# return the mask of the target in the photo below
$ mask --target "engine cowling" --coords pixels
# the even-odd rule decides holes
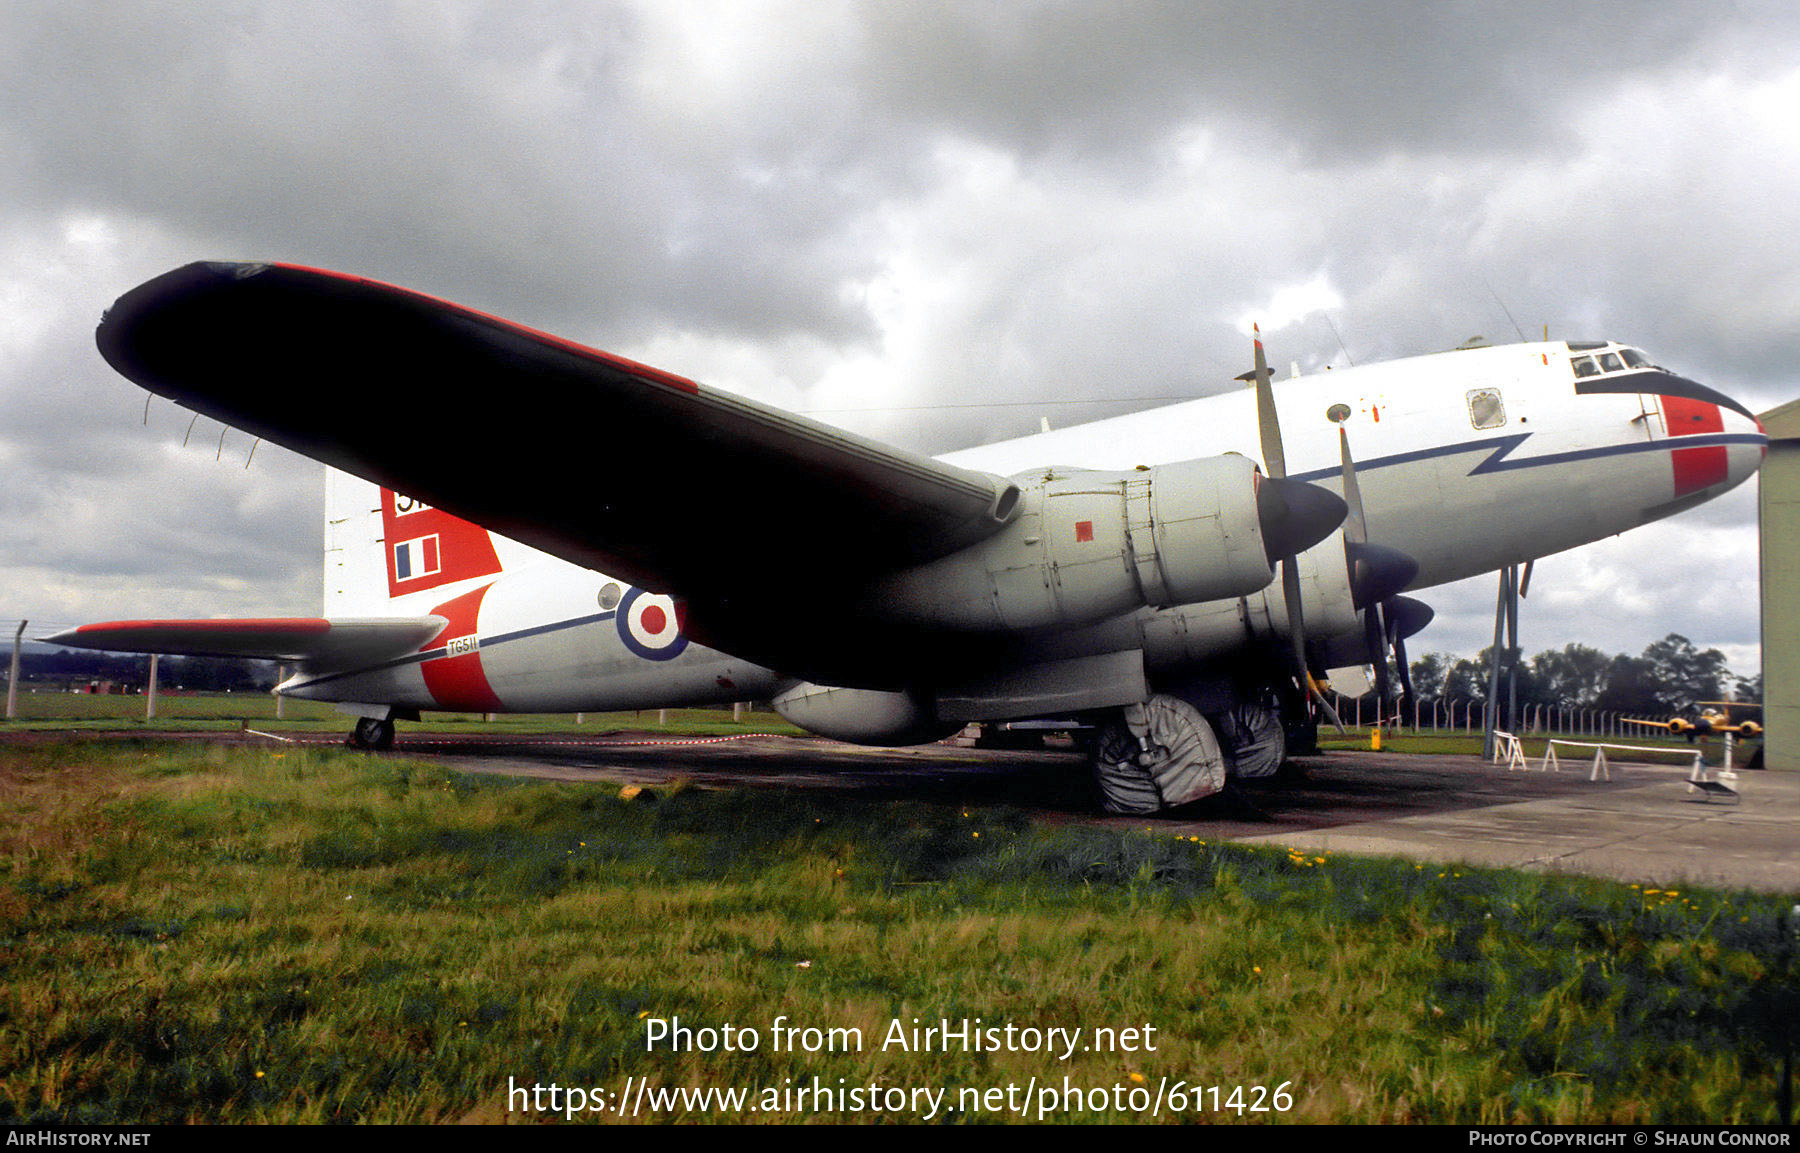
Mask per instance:
[[[968,630],[1013,630],[1092,623],[1144,606],[1163,607],[1246,596],[1267,586],[1274,576],[1262,522],[1269,509],[1259,509],[1257,472],[1247,457],[1225,455],[1124,472],[1053,470],[1029,479],[1019,476],[1019,512],[1003,532],[957,553],[885,578],[870,591],[865,610],[895,619]]]

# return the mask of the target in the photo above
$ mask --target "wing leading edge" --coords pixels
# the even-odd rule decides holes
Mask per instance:
[[[151,391],[338,468],[394,488],[539,549],[701,606],[762,598],[799,587],[840,588],[953,552],[997,532],[1011,517],[1018,490],[1003,478],[931,460],[442,300],[360,278],[289,265],[195,263],[168,273],[122,296],[98,326],[97,346],[114,369]]]

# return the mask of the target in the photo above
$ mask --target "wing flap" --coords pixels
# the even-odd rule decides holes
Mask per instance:
[[[358,667],[415,651],[439,633],[447,622],[440,616],[430,615],[416,617],[335,619],[301,618],[118,621],[83,625],[41,639],[46,643],[99,650],[176,655],[233,657],[298,662],[313,667],[342,668]]]
[[[199,263],[166,274],[122,296],[98,327],[99,350],[118,371],[152,391],[316,459],[417,497],[521,542],[658,591],[722,603],[748,587],[835,586],[947,554],[994,533],[1010,518],[1016,490],[1002,478],[931,460],[590,348],[424,295],[367,280],[298,266]]]

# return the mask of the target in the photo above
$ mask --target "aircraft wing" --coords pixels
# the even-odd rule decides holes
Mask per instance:
[[[438,615],[399,618],[335,619],[304,618],[119,621],[84,625],[40,639],[45,642],[71,647],[145,653],[250,658],[298,662],[318,667],[355,667],[416,651],[441,632],[448,621]]]
[[[97,344],[112,367],[154,393],[555,555],[693,603],[768,608],[767,597],[860,584],[883,572],[945,556],[998,531],[1012,515],[1017,489],[1001,478],[931,460],[596,350],[428,296],[364,279],[291,265],[194,263],[147,282],[119,299],[98,327]]]

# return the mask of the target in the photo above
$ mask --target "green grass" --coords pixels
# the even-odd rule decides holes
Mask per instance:
[[[264,693],[159,694],[156,718],[146,718],[144,696],[58,693],[20,693],[16,720],[0,723],[0,732],[49,731],[103,732],[224,731],[247,726],[274,733],[348,733],[353,721],[328,703],[288,699],[282,705],[283,719],[276,719],[276,698]],[[582,714],[578,724],[577,714],[497,714],[489,721],[480,713],[429,712],[421,722],[400,722],[400,732],[469,733],[524,736],[550,732],[598,734],[622,730],[663,732],[681,735],[725,735],[749,732],[797,734],[801,731],[765,708],[733,721],[727,709],[680,709]]]
[[[1751,1122],[1775,1120],[1774,1054],[1793,1043],[1797,967],[1789,897],[1660,891],[1579,879],[1257,850],[1143,830],[1037,825],[1015,810],[871,801],[798,792],[671,790],[626,801],[609,787],[500,780],[332,750],[236,750],[119,740],[0,749],[0,1121],[97,1123],[529,1120],[508,1084],[620,1090],[645,1078],[653,1087],[891,1087],[982,1091],[1067,1086],[1147,1101],[1162,1087],[1188,1087],[1187,1118],[1367,1122]],[[890,1028],[978,1017],[986,1027],[1155,1028],[1128,1050],[1044,1053],[881,1050]],[[756,1051],[646,1052],[648,1023],[677,1018],[688,1027],[759,1031]],[[876,1119],[867,1109],[738,1112],[711,1105],[649,1117],[731,1121]],[[863,1037],[857,1052],[774,1052],[771,1027],[782,1016],[792,1025]],[[1053,1120],[1122,1120],[1124,1112],[1038,1098]],[[1234,1110],[1246,1106],[1285,1086],[1286,1112]],[[956,1113],[950,1121],[1016,1120],[1009,1113]],[[1191,1089],[1221,1086],[1197,1112]]]

